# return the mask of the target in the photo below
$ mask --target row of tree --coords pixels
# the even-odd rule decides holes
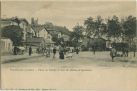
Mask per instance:
[[[89,37],[87,38],[91,38],[91,35],[94,39],[95,37],[98,38],[102,38],[103,35],[104,37],[104,35],[109,37],[113,37],[115,39],[119,37],[128,39],[129,42],[133,42],[133,39],[136,35],[136,27],[137,23],[135,22],[137,22],[136,17],[135,17],[131,15],[127,17],[121,19],[118,17],[114,15],[112,18],[104,19],[100,16],[98,16],[95,18],[90,17],[85,20],[84,19],[84,23],[83,26],[77,25],[73,28],[73,31],[71,35],[73,37],[71,37],[74,41],[78,40],[84,36]],[[84,34],[82,33],[85,32]]]

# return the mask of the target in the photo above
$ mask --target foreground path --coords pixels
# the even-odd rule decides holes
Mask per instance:
[[[111,90],[115,91],[120,90],[126,91],[125,90],[131,91],[135,91],[137,88],[137,83],[136,79],[137,75],[137,64],[135,58],[130,57],[133,56],[131,55],[130,54],[129,58],[123,58],[125,59],[117,58],[116,57],[115,62],[111,62],[111,58],[108,56],[110,52],[99,52],[95,55],[91,55],[93,54],[89,52],[84,52],[77,55],[76,55],[71,59],[69,59],[61,60],[56,57],[56,59],[42,57],[36,58],[30,60],[26,60],[15,62],[4,64],[2,66],[2,88],[5,89],[34,89],[80,89],[107,90],[111,91]],[[125,60],[129,60],[130,61],[125,61]]]
[[[109,54],[109,52],[97,52],[94,56],[92,52],[82,52],[78,55],[74,54],[72,58],[65,58],[64,60],[60,60],[58,57],[60,56],[57,54],[55,59],[52,58],[52,54],[50,58],[48,58],[44,56],[39,57],[35,57],[30,59],[23,60],[15,62],[12,62],[4,64],[3,63],[4,67],[36,67],[34,66],[38,67],[42,67],[40,66],[47,67],[62,67],[62,66],[67,68],[70,67],[70,68],[73,67],[89,67],[93,66],[106,67],[137,67],[137,57],[134,58],[131,52],[129,56],[130,57],[118,57],[114,59],[114,61],[113,63]]]

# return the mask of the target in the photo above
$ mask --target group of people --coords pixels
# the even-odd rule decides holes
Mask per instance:
[[[114,57],[118,57],[116,56],[123,57],[128,57],[129,52],[129,48],[127,47],[123,47],[121,51],[123,53],[121,55],[117,53],[117,51],[116,47],[113,46],[110,51],[110,55],[112,59],[113,62]],[[133,51],[134,53],[134,58],[135,56],[136,48],[135,50],[136,46]]]
[[[66,58],[72,58],[74,51],[74,49],[62,47],[63,46],[59,46],[59,48],[55,47],[54,46],[52,50],[50,47],[39,48],[37,49],[37,53],[41,53],[47,57],[50,57],[51,53],[53,53],[53,58],[57,57],[56,56],[57,50],[59,54],[59,58],[62,59],[64,59],[66,55]],[[80,49],[76,48],[75,49],[76,54],[79,54],[79,50]]]
[[[38,48],[37,50],[39,54],[39,52],[44,54],[43,55],[47,54],[46,55],[46,57],[50,57],[51,52],[53,53],[53,58],[57,57],[56,56],[57,50],[59,54],[59,58],[62,59],[66,58],[64,57],[68,58],[72,58],[72,57],[75,51],[77,55],[78,53],[79,55],[79,50],[80,52],[79,48],[66,48],[61,46],[60,45],[58,50],[55,46],[52,50],[51,49],[50,47],[42,48]],[[114,58],[119,56],[122,57],[128,57],[129,49],[130,48],[126,47],[123,46],[121,50],[122,54],[120,56],[118,53],[117,47],[116,46],[112,46],[111,50],[110,51],[110,55],[112,59],[113,62]],[[14,46],[13,51],[14,55],[17,55],[19,50],[17,46]],[[33,47],[29,46],[28,51],[29,56],[33,55],[32,54],[32,48]],[[136,47],[137,46],[133,47],[134,56],[135,58]],[[93,54],[95,54],[95,46],[92,47]]]
[[[14,46],[13,49],[13,54],[15,55],[19,55],[24,54],[25,50],[24,46],[23,48],[22,46],[23,49],[20,48],[22,47]],[[29,55],[30,57],[32,53],[32,47],[30,46],[28,51]]]
[[[64,55],[66,55],[66,58],[72,58],[74,51],[74,49],[70,49],[70,47],[67,51],[67,48],[60,47],[59,50],[59,57],[60,59],[64,59],[65,58]],[[76,54],[79,54],[79,49],[77,47],[75,50]],[[54,50],[53,48],[53,52],[54,54]]]
[[[128,57],[128,50],[129,52],[128,48],[124,47],[122,49],[122,54],[121,55],[117,54],[117,51],[115,47],[113,46],[110,51],[110,55],[112,59],[113,62],[114,57],[120,56],[121,57]]]

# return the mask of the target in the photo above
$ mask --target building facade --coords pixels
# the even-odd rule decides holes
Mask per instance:
[[[1,52],[2,54],[7,53],[12,53],[13,46],[13,42],[8,38],[1,38],[1,44],[0,42],[1,46]]]

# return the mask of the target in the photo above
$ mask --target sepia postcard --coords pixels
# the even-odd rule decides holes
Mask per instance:
[[[137,91],[137,32],[136,25],[137,27],[136,10],[136,1],[132,0],[69,0],[42,0],[38,1],[34,0],[13,0],[1,0],[0,3],[0,86],[2,90],[67,90],[77,90],[106,91]]]

